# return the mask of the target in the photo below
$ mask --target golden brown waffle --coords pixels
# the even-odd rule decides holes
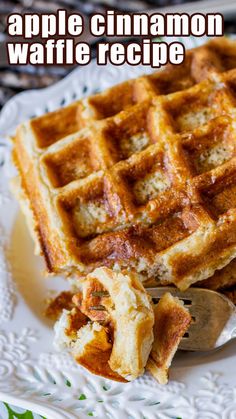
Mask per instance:
[[[226,289],[236,286],[236,259],[233,259],[231,262],[222,269],[215,272],[213,276],[197,283],[196,286],[198,286],[202,288],[206,288],[214,290],[219,292]]]
[[[49,271],[84,276],[96,267],[105,265],[117,269],[135,269],[146,284],[155,278],[163,281],[171,281],[183,290],[195,282],[212,276],[214,271],[227,265],[236,255],[236,164],[235,152],[236,118],[236,42],[225,39],[217,39],[204,46],[189,52],[183,65],[169,66],[161,72],[126,82],[99,94],[75,103],[68,107],[22,124],[17,131],[14,149],[14,159],[18,168],[25,196],[33,212],[34,226]]]
[[[153,337],[154,315],[151,298],[146,292],[136,275],[116,273],[106,268],[99,268],[89,275],[81,286],[81,291],[73,297],[74,308],[69,311],[65,309],[55,327],[55,343],[57,347],[62,348],[67,347],[78,362],[94,373],[120,381],[124,379],[130,381],[143,374],[153,343]],[[86,315],[88,321],[83,322]]]
[[[154,306],[155,323],[154,326],[154,341],[151,353],[148,361],[146,367],[157,380],[161,384],[166,384],[168,381],[168,371],[174,356],[178,348],[181,339],[187,331],[192,319],[190,314],[184,306],[183,302],[173,296],[168,292],[163,295],[158,304]]]
[[[62,313],[55,325],[55,338],[54,343],[58,349],[68,349],[77,362],[93,373],[118,381],[131,381],[143,374],[146,367],[161,384],[166,384],[168,380],[168,370],[182,337],[187,330],[191,322],[191,315],[178,298],[172,297],[170,293],[165,293],[155,305],[135,274],[116,273],[106,268],[99,268],[87,276],[86,280],[80,284],[80,288],[73,297],[65,292],[58,296],[49,306],[48,312],[50,316],[61,309]]]

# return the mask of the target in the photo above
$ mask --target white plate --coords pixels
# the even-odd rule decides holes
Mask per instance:
[[[33,247],[23,217],[19,211],[18,205],[9,190],[9,180],[15,173],[10,161],[10,147],[4,137],[13,133],[18,123],[28,118],[67,104],[73,100],[142,73],[144,68],[116,67],[111,66],[99,67],[93,62],[86,67],[79,68],[55,86],[43,90],[23,93],[12,99],[4,108],[0,117],[0,291],[0,400],[32,410],[49,418],[85,418],[92,415],[103,419],[107,418],[118,419],[168,418],[231,419],[236,418],[236,366],[235,341],[216,352],[205,354],[178,353],[171,368],[170,381],[167,386],[160,386],[148,374],[132,383],[121,384],[91,375],[84,369],[76,365],[68,355],[55,352],[52,345],[53,335],[52,327],[42,315],[43,303],[50,290],[64,289],[67,283],[60,278],[46,280],[42,273],[44,265],[41,259],[33,255]],[[188,47],[195,45],[199,41],[187,39]]]

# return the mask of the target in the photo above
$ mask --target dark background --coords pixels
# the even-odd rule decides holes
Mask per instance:
[[[56,12],[58,8],[63,8],[68,10],[68,12],[79,12],[87,16],[93,13],[103,12],[108,9],[116,9],[122,11],[139,11],[179,4],[183,4],[183,13],[185,0],[91,0],[89,1],[83,0],[17,0],[0,0],[0,110],[6,101],[20,91],[28,89],[45,87],[57,81],[73,69],[73,67],[49,66],[51,67],[19,66],[8,66],[5,56],[5,41],[7,40],[6,29],[6,20],[9,13],[24,13],[28,12],[49,13]],[[226,33],[236,33],[236,19],[230,16],[225,25],[225,29]],[[95,47],[93,43],[92,46],[93,55],[95,55]],[[190,2],[196,2],[196,0],[187,0]]]

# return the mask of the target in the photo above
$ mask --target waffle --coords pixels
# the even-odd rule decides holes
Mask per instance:
[[[184,306],[183,302],[173,296],[168,292],[163,295],[158,304],[154,306],[155,323],[154,328],[154,341],[151,353],[148,361],[146,367],[160,384],[166,384],[168,381],[168,371],[174,356],[177,350],[182,337],[184,336],[191,322],[191,316],[187,309]]]
[[[99,268],[90,274],[80,285],[80,291],[75,294],[71,300],[71,295],[65,292],[58,296],[49,306],[49,314],[58,314],[59,309],[65,308],[55,325],[55,335],[54,344],[59,350],[68,349],[78,363],[86,368],[91,372],[118,381],[131,381],[143,374],[146,366],[160,384],[166,384],[168,380],[168,370],[181,339],[191,322],[191,316],[181,301],[177,298],[172,297],[170,293],[165,293],[157,304],[153,304],[149,296],[135,274],[116,273],[107,268]]]
[[[82,291],[73,297],[75,308],[69,311],[65,310],[55,326],[55,343],[58,348],[68,348],[77,362],[96,374],[119,381],[132,380],[143,374],[151,349],[153,341],[153,334],[154,316],[151,299],[135,275],[127,275],[119,273],[115,273],[111,270],[106,268],[99,268],[89,275],[81,286]],[[85,315],[88,320],[82,324]]]
[[[217,291],[227,290],[229,288],[235,287],[236,285],[236,259],[233,259],[229,264],[222,269],[215,272],[213,276],[197,283],[196,282],[196,286],[198,286],[202,288],[206,288]]]
[[[49,272],[83,276],[100,266],[108,266],[115,270],[128,269],[138,272],[140,279],[148,286],[153,280],[170,281],[181,289],[185,289],[197,281],[206,279],[225,266],[236,256],[236,200],[235,196],[236,180],[235,154],[236,104],[236,43],[225,39],[216,39],[199,48],[189,51],[183,64],[179,66],[167,66],[163,71],[123,83],[104,92],[82,100],[60,110],[29,121],[18,128],[14,143],[13,157],[20,174],[20,182],[32,213],[34,228]]]

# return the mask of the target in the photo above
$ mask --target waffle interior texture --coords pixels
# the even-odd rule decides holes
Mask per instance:
[[[98,266],[107,266],[117,270],[134,269],[145,284],[150,284],[154,279],[163,282],[168,281],[183,289],[200,280],[206,279],[228,264],[236,255],[236,42],[223,38],[213,40],[201,47],[188,51],[184,63],[178,66],[167,66],[162,71],[125,82],[103,92],[74,103],[68,107],[29,121],[19,126],[14,141],[13,157],[19,172],[21,185],[32,212],[34,228],[47,264],[48,271],[84,276]]]

